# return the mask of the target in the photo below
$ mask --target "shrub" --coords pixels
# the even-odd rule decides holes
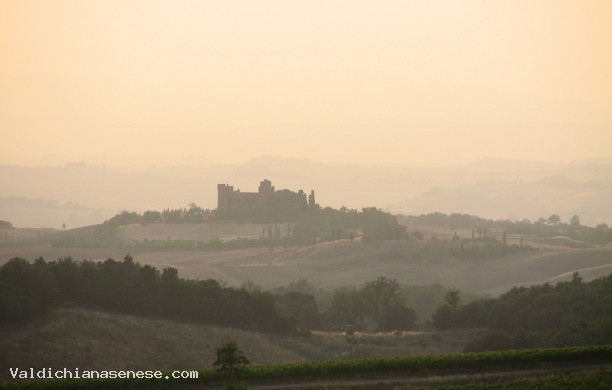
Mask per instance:
[[[242,350],[238,349],[237,343],[235,341],[231,341],[224,344],[224,345],[217,349],[216,353],[217,357],[215,362],[213,364],[219,371],[230,372],[234,372],[243,371],[250,362],[249,361]]]

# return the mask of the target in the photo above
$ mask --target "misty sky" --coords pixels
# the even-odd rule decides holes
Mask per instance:
[[[542,160],[566,160],[612,156],[612,1],[429,1],[188,1],[62,1],[0,0],[0,164],[48,163],[118,155],[165,163],[239,162],[255,156],[272,155],[338,162],[345,161],[366,164],[422,164],[463,162],[485,156]]]

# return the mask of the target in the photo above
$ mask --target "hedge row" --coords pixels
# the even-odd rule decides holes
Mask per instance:
[[[25,381],[0,383],[0,389],[93,389],[124,388],[176,386],[192,384],[210,385],[236,381],[290,380],[299,379],[303,380],[329,378],[339,376],[357,376],[373,374],[400,373],[408,377],[435,374],[455,374],[502,370],[510,370],[530,368],[541,368],[564,365],[583,365],[612,362],[612,345],[600,346],[518,350],[419,356],[411,357],[379,358],[352,360],[339,360],[256,366],[252,366],[241,372],[221,372],[210,368],[199,370],[198,380],[176,379],[119,380],[91,379],[54,380]]]

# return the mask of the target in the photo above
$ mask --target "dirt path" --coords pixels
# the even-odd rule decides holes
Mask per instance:
[[[492,371],[479,373],[419,376],[406,375],[400,373],[371,375],[367,375],[362,378],[357,378],[353,376],[335,379],[317,381],[262,383],[249,383],[247,388],[261,390],[294,389],[324,389],[328,390],[337,389],[363,388],[367,386],[373,386],[377,389],[396,389],[402,386],[455,385],[472,384],[494,379],[501,379],[516,380],[524,378],[541,377],[552,375],[599,371],[604,370],[612,374],[612,364],[603,364],[601,365],[580,365],[523,370],[503,371]]]

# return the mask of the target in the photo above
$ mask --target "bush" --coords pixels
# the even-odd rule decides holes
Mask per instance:
[[[235,341],[231,341],[224,344],[224,345],[217,349],[216,353],[217,357],[215,362],[213,364],[217,370],[227,372],[233,372],[244,371],[247,365],[250,363],[242,350],[238,349],[237,343]]]

